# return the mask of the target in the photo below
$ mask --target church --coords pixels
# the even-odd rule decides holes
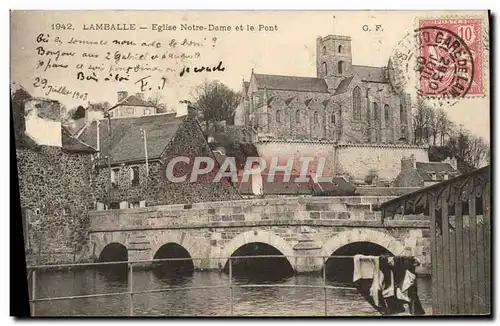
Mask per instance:
[[[332,175],[348,174],[357,179],[363,179],[368,170],[377,170],[380,178],[389,180],[396,177],[401,158],[414,154],[420,161],[429,161],[426,149],[410,144],[413,137],[410,94],[401,94],[396,92],[391,85],[387,67],[376,67],[356,65],[352,63],[352,51],[350,36],[329,35],[316,38],[316,77],[305,77],[261,74],[252,71],[249,81],[243,81],[242,90],[242,100],[236,111],[234,124],[251,126],[258,135],[256,145],[260,155],[264,157],[279,153],[286,156],[308,156],[321,153],[327,156],[328,173]]]

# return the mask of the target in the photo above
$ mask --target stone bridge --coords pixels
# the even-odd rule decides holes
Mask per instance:
[[[379,204],[395,197],[288,197],[220,202],[210,202],[117,210],[95,211],[91,213],[90,249],[96,260],[111,243],[127,249],[127,258],[132,261],[154,259],[161,248],[168,244],[176,244],[184,248],[193,260],[194,267],[200,269],[223,269],[228,257],[234,254],[239,248],[252,243],[263,243],[276,249],[287,257],[289,263],[296,272],[320,271],[322,267],[322,259],[311,256],[334,256],[339,250],[355,243],[384,248],[394,255],[414,255],[423,263],[417,272],[426,274],[430,270],[429,235],[429,221],[425,215],[397,215],[392,219],[382,219],[380,212],[375,210]]]

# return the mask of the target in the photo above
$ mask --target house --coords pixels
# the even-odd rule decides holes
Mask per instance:
[[[152,103],[145,100],[143,93],[137,93],[134,95],[129,95],[127,91],[119,91],[118,93],[117,104],[116,104],[107,110],[111,118],[137,117],[144,116],[155,115],[157,112],[157,107]]]
[[[38,259],[37,263],[64,262],[73,262],[75,255],[79,256],[87,241],[86,235],[88,224],[88,211],[95,208],[95,200],[93,194],[92,167],[97,155],[97,149],[73,137],[67,129],[61,125],[61,106],[58,101],[32,97],[24,88],[19,88],[11,93],[11,106],[14,128],[20,200],[26,253],[29,260],[34,257]]]
[[[392,184],[397,187],[425,187],[453,178],[458,176],[461,174],[457,168],[457,158],[448,158],[442,162],[416,162],[414,156],[406,157],[401,160],[401,171]]]
[[[94,146],[100,150],[100,157],[96,167],[97,180],[96,193],[96,198],[98,202],[98,209],[117,209],[206,201],[228,200],[241,198],[236,190],[227,180],[223,180],[219,183],[207,181],[202,178],[190,183],[189,178],[184,182],[173,182],[166,177],[168,165],[171,160],[181,156],[191,158],[187,166],[181,165],[176,165],[175,173],[188,174],[192,171],[195,156],[210,156],[215,159],[198,122],[192,113],[179,117],[175,114],[160,114],[135,117],[123,117],[119,119],[106,119],[94,121],[87,125],[78,138]]]

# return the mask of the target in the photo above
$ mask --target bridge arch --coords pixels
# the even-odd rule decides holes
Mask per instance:
[[[221,251],[221,257],[223,257],[220,261],[221,269],[225,266],[230,256],[241,247],[251,243],[263,243],[273,247],[280,251],[285,257],[294,270],[296,270],[295,261],[293,258],[294,252],[292,247],[282,238],[272,232],[259,230],[252,230],[240,234],[235,237],[228,243],[224,247]]]
[[[126,234],[119,232],[113,232],[109,233],[105,233],[101,234],[101,236],[95,238],[95,247],[94,251],[96,260],[100,257],[104,249],[109,245],[115,243],[123,246],[128,249],[127,245],[128,243]]]
[[[329,256],[342,247],[357,242],[370,242],[386,249],[395,255],[410,255],[413,253],[406,249],[402,242],[387,233],[379,231],[367,229],[354,229],[341,232],[325,243],[322,250],[322,256]]]
[[[187,252],[191,258],[200,258],[206,256],[206,252],[201,244],[186,232],[156,232],[149,236],[149,241],[151,245],[151,255],[150,259],[154,259],[156,254],[164,245],[171,244],[175,244],[180,246],[184,248]],[[193,261],[196,268],[200,261],[201,260],[197,259]]]

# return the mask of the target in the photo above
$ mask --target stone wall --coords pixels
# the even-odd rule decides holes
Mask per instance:
[[[68,153],[58,147],[41,146],[36,149],[16,149],[16,153],[19,181],[20,202],[28,230],[26,248],[27,255],[39,258],[38,263],[65,262],[71,263],[74,259],[78,260],[86,254],[83,250],[87,248],[89,221],[88,212],[94,208],[92,159],[90,154]]]
[[[294,170],[300,172],[302,162],[299,158],[308,157],[316,158],[316,163],[321,159],[325,159],[325,164],[323,172],[324,177],[333,175],[335,144],[326,142],[302,141],[270,141],[268,142],[260,142],[255,144],[260,156],[265,159],[268,164],[270,163],[272,157],[276,157],[280,159],[280,164],[285,165],[287,159],[294,158]],[[310,167],[316,166],[311,163],[310,162]],[[315,167],[313,172],[316,171]]]
[[[385,145],[363,144],[358,145],[352,144],[347,145],[339,145],[336,150],[335,165],[335,173],[340,174],[347,172],[356,180],[364,180],[368,172],[372,169],[376,170],[380,180],[392,180],[399,174],[401,165],[401,159],[414,154],[416,161],[425,162],[429,161],[427,149],[422,147],[407,145]]]
[[[194,261],[195,266],[199,268],[222,268],[226,261],[220,257],[228,257],[243,244],[254,242],[263,242],[271,245],[286,255],[298,256],[331,255],[337,249],[351,242],[367,241],[381,245],[397,255],[415,255],[422,263],[421,273],[427,271],[430,263],[429,252],[429,222],[425,216],[397,216],[392,220],[382,221],[379,212],[373,211],[373,206],[394,197],[338,197],[306,198],[283,197],[273,199],[245,200],[226,202],[211,202],[188,205],[175,205],[123,210],[93,212],[91,217],[92,225],[91,241],[92,251],[98,256],[106,245],[113,242],[121,243],[129,249],[129,258],[133,260],[145,260],[152,259],[157,250],[166,243],[175,242],[186,248],[192,257],[201,258]],[[299,271],[318,270],[320,261],[307,262],[290,258],[292,266]]]

